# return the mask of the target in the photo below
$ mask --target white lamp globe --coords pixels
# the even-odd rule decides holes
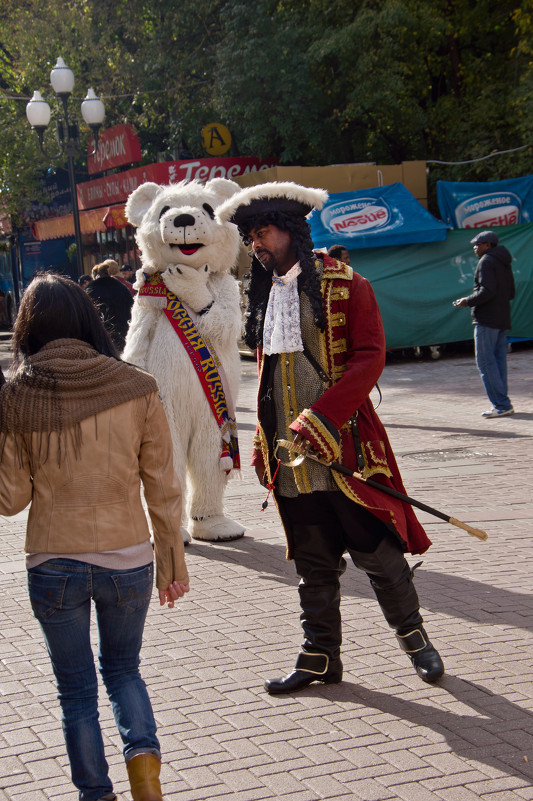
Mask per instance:
[[[48,126],[50,120],[51,112],[50,107],[47,102],[43,99],[39,91],[34,91],[33,98],[26,104],[26,112],[27,118],[31,126],[38,128]]]
[[[55,66],[50,73],[50,82],[57,95],[67,95],[72,92],[74,85],[74,73],[66,65],[63,59],[59,57]]]
[[[103,123],[105,115],[105,108],[104,104],[95,94],[92,88],[89,88],[86,96],[81,105],[81,110],[84,121],[90,126],[99,125]]]

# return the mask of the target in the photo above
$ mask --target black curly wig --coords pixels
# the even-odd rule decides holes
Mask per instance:
[[[320,278],[316,269],[310,229],[305,217],[278,211],[269,211],[246,220],[246,226],[239,226],[239,232],[245,244],[250,244],[249,231],[262,226],[273,225],[282,230],[288,231],[296,258],[300,262],[301,272],[298,278],[299,290],[305,292],[310,300],[314,315],[314,323],[323,331],[325,326],[325,316],[322,295],[320,289]],[[248,299],[244,327],[244,340],[250,349],[255,349],[262,344],[264,319],[272,282],[272,274],[268,272],[254,255],[252,259],[251,270],[246,289]]]

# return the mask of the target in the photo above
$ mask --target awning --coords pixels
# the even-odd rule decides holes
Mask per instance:
[[[125,205],[116,205],[108,208],[104,218],[104,223],[107,228],[122,228],[129,224],[125,215]]]
[[[82,211],[79,212],[81,234],[86,234],[98,232],[105,232],[107,228],[121,228],[127,225],[124,210],[124,205]],[[73,214],[58,217],[43,220],[32,223],[31,230],[35,240],[45,240],[75,236]]]

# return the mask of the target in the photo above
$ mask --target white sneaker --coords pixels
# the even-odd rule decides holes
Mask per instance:
[[[501,410],[493,409],[489,411],[482,414],[483,417],[488,418],[496,418],[513,415],[516,412],[512,406],[506,410]]]

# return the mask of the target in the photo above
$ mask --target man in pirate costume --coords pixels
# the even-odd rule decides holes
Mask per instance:
[[[428,683],[439,679],[445,670],[441,659],[425,633],[412,574],[403,552],[423,553],[431,544],[410,506],[361,482],[331,470],[326,463],[336,461],[399,491],[405,491],[388,438],[369,398],[385,364],[385,339],[379,311],[370,283],[349,266],[322,253],[314,253],[306,216],[314,208],[320,209],[327,198],[327,192],[290,183],[268,183],[242,190],[218,208],[219,220],[235,222],[245,243],[252,245],[253,254],[245,324],[245,341],[251,349],[257,348],[260,365],[257,430],[252,461],[260,480],[272,489],[287,536],[289,558],[293,558],[300,579],[299,590],[304,641],[292,674],[265,682],[269,694],[292,693],[316,681],[335,683],[342,679],[341,647],[340,578],[347,566],[342,554],[347,550],[356,566],[367,573],[384,615],[419,676]],[[280,462],[276,445],[279,439],[294,440],[297,449],[325,462],[307,458],[297,467],[286,466],[287,452]]]

